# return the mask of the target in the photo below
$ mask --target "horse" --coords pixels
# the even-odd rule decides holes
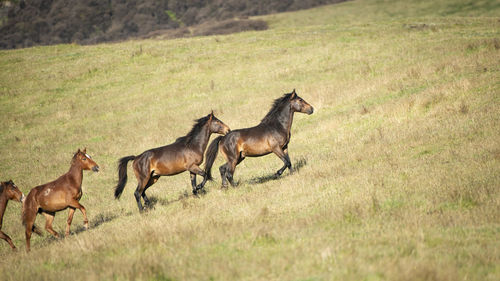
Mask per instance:
[[[207,150],[205,172],[209,180],[212,179],[211,173],[211,169],[219,150],[227,162],[219,168],[222,180],[222,188],[227,188],[227,179],[233,187],[237,185],[234,182],[233,177],[236,166],[240,163],[247,157],[258,157],[266,155],[270,153],[274,153],[284,162],[284,166],[276,172],[276,176],[280,176],[287,167],[292,174],[292,166],[288,152],[288,146],[291,136],[291,128],[293,120],[293,116],[295,112],[312,114],[314,110],[312,106],[296,94],[295,89],[290,93],[285,94],[281,97],[276,99],[268,113],[257,126],[242,129],[234,130],[224,136],[220,136],[214,139]]]
[[[118,164],[118,171],[119,177],[117,186],[115,188],[115,198],[118,199],[122,193],[127,181],[127,163],[133,159],[133,168],[138,184],[134,194],[140,213],[144,210],[141,201],[142,197],[146,206],[150,206],[150,202],[145,192],[152,185],[157,182],[161,176],[172,176],[189,170],[193,194],[197,195],[199,190],[203,188],[207,180],[206,174],[199,166],[203,161],[203,156],[211,134],[213,133],[226,134],[230,131],[230,128],[220,120],[214,116],[213,112],[197,120],[189,133],[185,136],[178,138],[174,143],[145,151],[137,156],[132,155],[121,158]],[[203,177],[203,181],[198,185],[196,183],[196,175]]]
[[[0,238],[4,240],[11,246],[12,250],[15,250],[16,248],[9,236],[5,233],[1,231],[3,219],[3,216],[7,206],[9,200],[15,200],[22,203],[24,199],[24,195],[17,187],[12,180],[10,180],[5,182],[1,182],[0,187]]]
[[[91,170],[95,172],[99,172],[99,165],[86,152],[86,147],[82,152],[79,148],[72,158],[69,171],[53,181],[33,188],[26,197],[23,203],[22,220],[25,230],[27,251],[30,251],[30,240],[32,231],[36,231],[35,220],[38,213],[42,213],[46,218],[45,229],[51,234],[59,239],[59,234],[51,227],[56,213],[69,208],[65,236],[69,236],[70,228],[75,210],[78,209],[82,212],[84,219],[84,227],[88,230],[88,220],[85,207],[79,203],[83,193],[81,188],[83,179],[83,170]]]

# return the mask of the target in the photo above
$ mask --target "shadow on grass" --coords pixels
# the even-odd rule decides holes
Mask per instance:
[[[250,179],[249,182],[251,184],[261,184],[270,181],[285,177],[290,175],[290,173],[285,173],[280,176],[273,174],[265,176],[257,177]],[[292,165],[293,173],[297,173],[301,168],[307,165],[307,161],[305,158],[301,158]]]
[[[89,222],[89,229],[97,228],[98,227],[102,224],[109,222],[119,217],[119,215],[118,214],[106,213],[100,213],[94,218]],[[72,231],[70,235],[73,234],[77,234],[82,232],[86,230],[83,226],[84,225],[80,225],[75,229],[77,230]],[[125,216],[129,216],[133,213],[129,212],[124,214]]]
[[[100,213],[94,218],[89,222],[89,229],[96,228],[103,224],[111,221],[119,217],[119,214],[104,213]],[[38,236],[43,237],[44,242],[42,243],[51,244],[62,239],[66,237],[63,230],[59,232],[60,238],[57,238],[50,234],[42,227],[36,226],[42,232]],[[78,234],[87,230],[83,225],[78,225],[75,230],[70,231],[70,236]],[[128,212],[123,215],[128,216],[132,215],[132,212]]]
[[[158,204],[162,206],[167,206],[173,203],[178,202],[179,202],[190,197],[199,198],[204,195],[205,195],[207,190],[203,189],[199,191],[198,195],[195,195],[187,191],[180,193],[177,199],[167,200],[169,199],[160,198],[156,196],[152,196],[148,197],[150,202],[149,205],[145,205],[146,208],[145,211],[155,209],[156,205]]]

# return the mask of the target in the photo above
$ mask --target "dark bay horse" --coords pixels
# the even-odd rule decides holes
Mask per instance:
[[[29,193],[23,203],[22,221],[25,228],[27,251],[30,251],[30,240],[32,232],[37,230],[34,224],[37,213],[42,213],[46,218],[45,229],[57,238],[59,235],[52,227],[53,220],[56,212],[69,208],[66,230],[65,235],[69,235],[71,225],[75,209],[79,209],[82,213],[84,218],[84,227],[88,230],[88,221],[85,207],[79,203],[82,193],[83,170],[91,170],[95,172],[99,172],[99,167],[86,152],[85,148],[82,152],[79,148],[72,159],[69,171],[54,181],[33,188]]]
[[[1,231],[2,226],[3,216],[7,206],[9,200],[15,200],[21,202],[24,200],[24,195],[13,182],[14,181],[10,180],[6,182],[1,182],[0,189],[0,238],[8,242],[13,250],[17,249],[8,235]]]
[[[193,194],[197,194],[198,190],[202,189],[207,179],[205,172],[199,166],[203,161],[203,156],[211,134],[213,133],[226,134],[230,131],[230,128],[214,116],[213,112],[208,115],[195,121],[193,128],[186,136],[178,138],[174,143],[164,146],[148,150],[137,156],[127,156],[120,159],[118,168],[119,176],[118,184],[115,189],[115,198],[119,198],[127,182],[127,162],[133,160],[133,167],[138,183],[136,190],[134,194],[140,211],[144,211],[141,202],[141,196],[147,206],[151,204],[145,193],[146,190],[158,180],[160,176],[169,176],[178,174],[189,170]],[[203,176],[203,182],[196,186],[196,175]]]
[[[272,152],[278,156],[284,163],[284,166],[277,171],[275,175],[280,176],[287,167],[292,173],[292,167],[288,152],[288,145],[291,135],[290,131],[292,124],[294,112],[298,112],[312,114],[315,109],[295,93],[295,89],[290,93],[286,94],[275,100],[271,109],[258,125],[253,127],[235,130],[224,136],[220,136],[213,140],[208,149],[206,155],[207,160],[206,162],[205,171],[209,179],[211,179],[211,168],[219,150],[223,153],[222,154],[227,162],[219,168],[222,180],[222,187],[227,187],[227,179],[234,186],[233,176],[236,166],[247,157],[257,157],[266,155]]]

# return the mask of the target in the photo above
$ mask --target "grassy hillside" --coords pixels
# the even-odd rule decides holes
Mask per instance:
[[[1,229],[10,235],[20,250],[14,254],[5,242],[0,241],[0,280],[59,280],[63,279],[100,280],[494,280],[500,279],[500,5],[495,1],[419,1],[415,3],[367,0],[350,2],[303,11],[261,17],[271,24],[268,31],[174,40],[146,40],[92,46],[62,45],[0,52],[0,180],[12,179],[26,193],[35,186],[52,180],[67,171],[72,154],[84,145],[102,169],[99,174],[85,172],[81,203],[87,208],[91,229],[83,231],[81,213],[76,212],[71,236],[57,241],[48,235],[32,238],[32,252],[26,255],[19,203],[10,203]],[[240,186],[221,191],[219,174],[206,186],[208,193],[200,198],[185,195],[190,192],[189,174],[161,178],[147,193],[157,201],[154,209],[139,215],[133,196],[136,182],[129,166],[129,181],[119,202],[112,197],[117,178],[116,159],[169,143],[188,132],[194,120],[214,110],[217,116],[233,129],[255,125],[266,113],[274,99],[294,89],[316,109],[313,115],[295,115],[289,151],[298,172],[272,181],[268,177],[283,165],[274,155],[246,160],[239,165],[234,175]],[[67,211],[57,213],[53,228],[64,234]],[[44,226],[44,217],[38,216],[37,225]],[[214,166],[222,164],[220,155]]]

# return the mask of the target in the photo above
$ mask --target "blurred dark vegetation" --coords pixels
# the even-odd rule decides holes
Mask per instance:
[[[176,37],[221,34],[251,30],[260,30],[267,29],[267,25],[264,21],[247,19],[251,16],[310,8],[315,6],[345,1],[345,0],[213,0],[206,1],[200,0],[129,0],[16,0],[10,1],[0,0],[0,49],[6,49],[28,47],[36,45],[46,45],[64,43],[93,44],[102,42],[117,41],[133,38],[144,38],[163,35],[167,37]]]

